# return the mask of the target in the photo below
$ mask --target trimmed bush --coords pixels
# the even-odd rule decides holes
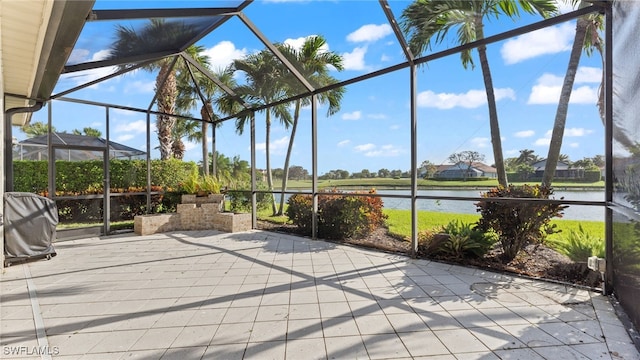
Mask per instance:
[[[382,211],[383,203],[381,198],[370,196],[353,196],[354,193],[343,193],[334,189],[335,195],[326,195],[318,197],[318,236],[327,239],[342,239],[367,236],[378,227],[384,224],[386,217]],[[286,214],[293,223],[305,234],[311,234],[312,222],[312,195],[295,194],[289,198]],[[376,190],[371,190],[369,194],[374,194]]]
[[[562,217],[562,212],[567,206],[563,205],[532,202],[493,202],[488,200],[477,203],[477,210],[482,215],[477,224],[477,229],[483,231],[494,230],[498,235],[503,253],[503,260],[507,263],[514,259],[519,252],[530,242],[542,242],[547,235],[556,232],[555,225],[550,224],[551,219],[555,217]],[[512,186],[506,187],[497,187],[482,194],[482,198],[516,198],[549,199],[553,192],[552,188],[535,185]]]
[[[103,161],[56,161],[56,190],[61,194],[77,194],[102,193]],[[123,189],[138,188],[146,189],[147,179],[146,180],[147,169],[145,160],[125,160],[111,159],[110,164],[110,183],[112,192],[124,192]],[[14,161],[14,191],[19,191],[39,193],[44,193],[48,187],[48,161]],[[182,182],[186,179],[193,169],[197,170],[197,165],[193,162],[185,162],[174,159],[168,160],[151,160],[151,178],[152,186],[158,186],[164,189],[177,189]]]

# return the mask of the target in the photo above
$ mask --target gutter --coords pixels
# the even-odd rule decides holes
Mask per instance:
[[[4,167],[5,178],[4,185],[4,191],[7,192],[13,191],[13,182],[14,178],[13,169],[13,164],[12,147],[13,143],[12,130],[12,116],[19,113],[31,113],[39,111],[44,105],[44,101],[37,101],[32,107],[20,107],[8,109],[5,111],[4,144],[4,152],[5,156]]]

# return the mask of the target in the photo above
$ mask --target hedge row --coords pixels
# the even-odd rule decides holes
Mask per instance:
[[[56,190],[65,193],[84,193],[101,192],[103,187],[103,161],[90,160],[92,161],[56,161]],[[125,191],[132,188],[146,188],[147,180],[147,166],[145,160],[115,160],[110,160],[110,188]],[[14,191],[41,193],[48,189],[48,161],[14,161]],[[151,180],[152,186],[158,186],[169,190],[177,188],[197,166],[194,162],[187,162],[174,159],[170,160],[151,160]]]
[[[585,170],[583,178],[573,178],[567,179],[559,178],[555,177],[552,182],[557,183],[569,182],[576,183],[588,183],[597,182],[601,180],[601,172],[598,170]],[[529,175],[527,178],[523,178],[521,173],[508,172],[507,177],[509,182],[521,182],[525,181],[534,183],[542,181],[542,178]]]

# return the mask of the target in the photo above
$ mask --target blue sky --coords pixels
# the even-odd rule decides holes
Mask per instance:
[[[516,157],[521,149],[533,149],[540,157],[546,157],[561,85],[567,65],[575,24],[570,22],[491,45],[488,52],[495,88],[505,157]],[[409,70],[405,69],[359,83],[347,86],[340,112],[330,117],[325,117],[326,107],[319,108],[318,147],[319,175],[335,168],[355,172],[364,169],[375,171],[382,168],[406,170],[410,169]],[[334,77],[345,80],[403,62],[403,53],[378,3],[374,1],[263,1],[251,4],[244,10],[247,17],[273,42],[285,42],[295,46],[301,44],[306,36],[321,35],[327,39],[328,49],[343,56],[345,68],[343,72],[331,71]],[[418,159],[441,164],[454,152],[472,150],[485,154],[487,164],[493,163],[485,93],[479,62],[475,69],[463,69],[458,54],[428,63],[418,69]],[[562,151],[574,161],[604,153],[604,130],[596,106],[597,93],[601,78],[601,58],[597,54],[590,58],[583,54],[570,105]],[[155,73],[138,71],[68,95],[72,97],[147,109],[153,96]],[[233,18],[198,43],[206,48],[213,67],[225,67],[232,60],[263,49],[263,45],[237,18]],[[56,101],[53,105],[54,125],[57,130],[71,130],[91,126],[106,134],[105,109]],[[145,114],[117,110],[110,110],[110,132],[111,140],[145,150]],[[71,56],[78,60],[98,60],[107,56],[114,23],[91,23],[85,30]],[[235,134],[233,122],[226,122],[217,132],[217,150],[226,155],[250,160],[248,128],[242,136]],[[311,169],[311,142],[310,109],[304,109],[295,142],[291,163]],[[271,134],[272,168],[282,167],[290,132],[276,121]],[[487,21],[485,33],[488,36],[537,21],[537,17],[526,15],[515,21],[508,19]],[[97,1],[96,8],[108,9],[124,7],[144,8],[175,7],[176,2],[162,1],[119,2]],[[55,93],[112,72],[114,69],[101,69],[61,78]],[[257,125],[257,168],[265,167],[263,116],[259,114]],[[200,144],[187,142],[187,160],[199,161],[201,155]],[[391,1],[390,5],[397,19],[409,1]],[[211,1],[180,2],[183,6],[210,7]],[[454,38],[449,38],[433,51],[456,45]],[[46,121],[46,110],[35,114],[32,121]],[[152,147],[157,146],[157,137],[152,133]],[[17,130],[14,134],[20,140],[25,136]],[[152,157],[159,157],[157,150],[152,150]],[[226,2],[212,2],[221,7]]]

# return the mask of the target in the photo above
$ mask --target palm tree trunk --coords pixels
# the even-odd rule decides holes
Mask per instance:
[[[210,174],[209,169],[208,145],[207,136],[208,126],[208,122],[203,120],[202,125],[202,149],[203,169],[203,173],[206,177]]]
[[[490,131],[494,157],[499,185],[507,188],[508,182],[504,163],[504,159],[502,151],[501,138],[494,90],[491,73],[486,52],[486,46],[482,45],[478,47],[478,51],[485,87],[489,112]],[[476,35],[479,40],[484,38],[483,31],[482,19],[480,16],[476,21]]]
[[[163,63],[156,79],[156,89],[160,89],[158,91],[157,105],[160,113],[173,114],[175,110],[176,82],[175,74],[171,71],[167,76],[167,74],[171,69],[168,63]],[[167,115],[158,115],[157,120],[157,128],[160,151],[161,159],[165,160],[173,157],[173,141],[172,130],[175,124],[175,118]],[[164,84],[160,83],[166,77]]]
[[[284,165],[284,169],[282,183],[281,195],[278,213],[276,214],[282,216],[283,212],[285,193],[287,186],[288,180],[290,159],[294,142],[299,116],[300,114],[301,100],[297,100],[295,105],[294,116],[293,120],[291,133]]]
[[[267,182],[269,191],[273,191],[273,181],[271,168],[270,161],[270,137],[271,113],[268,108],[266,111],[266,145],[265,143],[266,160]],[[272,200],[272,213],[274,216],[277,212],[275,197],[271,196]]]
[[[570,98],[583,48],[587,29],[589,23],[587,17],[582,17],[577,19],[576,28],[576,32],[569,60],[569,64],[567,70],[561,92],[553,128],[551,140],[542,181],[542,186],[551,186],[558,162],[561,149]]]

